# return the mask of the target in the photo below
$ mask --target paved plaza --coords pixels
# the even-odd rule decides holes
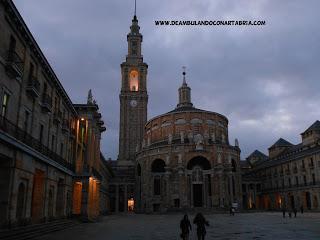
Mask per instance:
[[[244,213],[238,214],[233,217],[226,214],[206,214],[205,217],[209,220],[210,225],[207,229],[207,239],[274,239],[297,239],[301,240],[310,239],[320,239],[320,213],[306,213],[302,215],[299,214],[297,218],[282,218],[282,213],[274,213],[265,212],[261,213]],[[98,240],[102,239],[115,240],[136,240],[140,239],[153,240],[158,240],[162,239],[169,240],[179,239],[179,222],[182,215],[178,214],[159,215],[130,214],[126,215],[113,215],[102,218],[100,222],[94,223],[81,224],[72,228],[44,236],[40,239],[47,240],[67,239],[72,240]],[[196,239],[194,228],[190,239]],[[195,215],[191,215],[192,220]]]

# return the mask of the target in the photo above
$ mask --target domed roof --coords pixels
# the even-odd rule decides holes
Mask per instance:
[[[186,74],[184,68],[183,75],[183,82],[181,86],[178,91],[179,93],[179,101],[176,108],[166,113],[151,118],[148,122],[154,121],[153,120],[166,115],[175,114],[186,112],[194,112],[214,114],[219,116],[223,118],[228,122],[228,119],[224,115],[214,112],[201,109],[197,108],[194,107],[191,101],[191,89],[188,85],[185,78]]]

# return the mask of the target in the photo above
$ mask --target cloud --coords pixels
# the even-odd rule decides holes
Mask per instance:
[[[243,159],[256,148],[265,151],[281,136],[297,144],[300,140],[300,133],[320,117],[318,107],[320,95],[318,90],[320,86],[319,76],[320,34],[318,30],[318,11],[320,2],[315,0],[304,2],[298,0],[270,1],[264,0],[226,1],[222,0],[214,1],[171,0],[157,1],[140,0],[137,5],[138,17],[144,39],[143,44],[144,59],[148,66],[149,118],[168,111],[175,107],[177,100],[177,91],[182,81],[181,66],[187,65],[187,80],[192,89],[192,99],[196,107],[218,112],[226,115],[229,119],[230,142],[239,137]],[[127,44],[126,39],[133,13],[133,1],[73,0],[64,1],[60,0],[26,1],[14,1],[23,17],[70,96],[74,102],[84,102],[90,87],[98,102],[108,129],[102,140],[102,152],[108,157],[116,158],[118,151],[119,105],[118,95],[120,90],[120,65],[125,59]],[[155,26],[154,20],[265,20],[267,24],[260,27],[214,26]]]

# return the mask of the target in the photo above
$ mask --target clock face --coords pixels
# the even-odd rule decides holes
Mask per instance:
[[[136,107],[137,105],[137,101],[136,100],[132,100],[131,99],[130,104],[132,107]]]

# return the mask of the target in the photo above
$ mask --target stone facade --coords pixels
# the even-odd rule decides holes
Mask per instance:
[[[172,111],[149,120],[146,125],[144,138],[137,153],[136,164],[136,211],[151,212],[184,209],[191,209],[197,207],[212,209],[217,209],[229,207],[233,204],[241,205],[240,150],[238,146],[230,146],[228,139],[228,119],[220,114],[195,108],[191,102],[191,90],[188,86],[184,75],[183,83],[179,91],[179,102],[176,109]]]
[[[127,36],[128,48],[128,53],[126,57],[126,61],[121,64],[121,74],[122,78],[121,82],[120,103],[119,153],[117,161],[111,162],[115,177],[111,178],[109,191],[110,195],[110,207],[112,211],[119,212],[124,212],[133,210],[133,206],[129,206],[130,202],[134,205],[134,192],[135,180],[134,176],[135,158],[136,151],[143,138],[144,130],[144,126],[147,120],[147,106],[148,102],[147,85],[147,73],[148,65],[143,61],[142,50],[142,37],[138,23],[138,19],[135,15],[132,20],[130,31]]]
[[[305,132],[301,134],[302,138],[302,142],[296,145],[294,145],[287,141],[281,138],[269,148],[269,157],[263,154],[257,150],[247,158],[247,167],[243,169],[243,184],[242,182],[244,207],[250,209],[256,208],[261,209],[270,209],[279,210],[284,207],[288,209],[300,209],[301,205],[304,209],[311,210],[320,210],[319,200],[320,194],[320,122],[316,121],[313,125],[308,128]]]
[[[137,18],[135,15],[130,28],[131,30],[127,36],[128,46],[128,54],[126,57],[126,61],[121,64],[121,73],[122,77],[121,86],[121,92],[119,96],[120,100],[120,122],[119,145],[118,165],[134,166],[136,147],[142,140],[143,136],[144,126],[147,120],[147,107],[148,99],[146,82],[148,65],[143,62],[143,58],[141,52],[142,35],[139,31],[140,27],[139,27]]]
[[[93,219],[106,209],[98,208],[100,196],[107,197],[106,186],[100,187],[101,183],[107,185],[106,181],[110,176],[110,169],[101,168],[100,149],[101,134],[105,129],[97,106],[90,96],[86,104],[73,104],[24,22],[11,0],[0,1],[0,101],[1,105],[0,118],[0,226],[24,225],[33,222],[39,222],[74,215],[78,215],[86,218]]]

